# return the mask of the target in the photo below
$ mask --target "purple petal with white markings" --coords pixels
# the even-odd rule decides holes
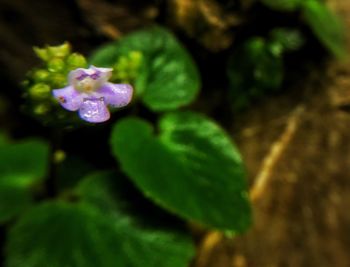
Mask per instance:
[[[70,72],[68,76],[68,80],[69,84],[74,85],[77,81],[81,81],[82,80],[89,75],[87,71],[88,69],[79,68],[71,71]]]
[[[79,112],[79,116],[84,120],[93,123],[98,123],[106,121],[110,118],[110,114],[106,106],[106,104],[103,98],[84,98],[83,102],[80,107]]]
[[[71,111],[75,111],[79,109],[80,105],[82,104],[83,98],[80,92],[76,91],[72,86],[67,86],[67,87],[60,89],[56,89],[52,91],[53,95],[64,108]]]
[[[98,91],[98,93],[104,97],[106,104],[108,104],[114,107],[121,107],[125,106],[130,103],[133,93],[133,89],[131,85],[127,84],[121,84],[105,83]]]

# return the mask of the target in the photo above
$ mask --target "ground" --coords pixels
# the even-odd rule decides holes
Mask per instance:
[[[200,245],[201,249],[197,258],[195,267],[296,267],[343,267],[350,266],[350,213],[350,130],[350,62],[349,58],[341,61],[332,60],[318,69],[287,94],[268,100],[251,110],[237,121],[231,132],[235,136],[246,163],[250,179],[250,192],[253,204],[254,224],[248,233],[232,238],[225,238],[216,232],[207,234]],[[345,19],[346,28],[350,30],[350,1],[329,1],[329,5]]]

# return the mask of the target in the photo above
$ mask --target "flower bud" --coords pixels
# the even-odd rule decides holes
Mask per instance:
[[[52,73],[49,78],[50,80],[50,84],[51,84],[53,88],[58,88],[63,87],[66,83],[66,76],[60,73]]]
[[[37,70],[36,70],[33,75],[33,78],[35,82],[45,82],[48,78],[50,74],[47,70],[41,69]]]
[[[45,48],[33,47],[33,49],[35,53],[38,57],[44,61],[47,61],[49,59],[49,55],[47,49]]]
[[[44,104],[39,104],[34,107],[34,114],[40,115],[44,115],[48,113],[50,109],[51,108],[47,105],[43,103]]]
[[[75,69],[80,67],[82,68],[86,67],[87,63],[85,57],[82,55],[78,53],[72,53],[72,54],[68,56],[66,63],[67,63],[69,69]]]
[[[64,62],[61,58],[55,57],[56,58],[52,58],[48,63],[48,70],[51,72],[58,72],[63,70],[65,66]]]
[[[51,95],[50,94],[51,89],[50,88],[47,84],[43,83],[38,83],[29,88],[29,93],[32,99],[42,99],[46,98]]]
[[[141,64],[143,57],[142,53],[139,51],[134,51],[130,52],[129,56],[131,60],[131,62],[133,66],[137,66],[137,67]]]
[[[69,43],[67,42],[66,42],[61,45],[55,46],[49,46],[47,47],[48,53],[51,58],[56,57],[60,57],[62,58],[68,56],[71,52],[71,47]]]

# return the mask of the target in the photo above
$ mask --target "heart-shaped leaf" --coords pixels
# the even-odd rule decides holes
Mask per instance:
[[[147,196],[163,207],[186,219],[193,220],[221,230],[244,231],[250,223],[250,206],[247,198],[245,174],[241,158],[237,149],[228,136],[218,125],[201,115],[188,112],[179,112],[164,116],[159,123],[159,136],[155,136],[151,125],[143,120],[135,118],[128,118],[117,123],[112,132],[111,143],[114,154],[120,162],[122,168],[130,177],[138,187]]]
[[[90,63],[99,66],[113,67],[121,56],[127,57],[132,52],[141,52],[142,56],[142,65],[139,70],[134,83],[136,91],[136,97],[140,97],[146,106],[154,111],[163,111],[172,110],[188,104],[192,102],[196,96],[200,87],[200,82],[199,73],[190,55],[182,45],[177,40],[173,34],[163,28],[157,27],[153,27],[144,30],[138,31],[124,37],[119,41],[101,48],[92,55]]]
[[[143,228],[135,223],[133,218],[116,209],[119,205],[109,205],[115,200],[109,193],[109,187],[115,177],[112,173],[100,173],[87,177],[81,183],[78,188],[80,202],[76,203],[54,202],[43,203],[33,208],[20,219],[9,232],[6,250],[7,254],[6,267],[36,267],[41,266],[60,267],[64,266],[71,267],[146,267],[186,267],[193,255],[193,249],[191,241],[181,234],[152,229]],[[115,209],[115,212],[108,211],[104,208]]]

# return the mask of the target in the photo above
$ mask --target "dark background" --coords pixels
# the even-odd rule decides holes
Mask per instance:
[[[298,266],[313,267],[350,266],[350,168],[350,61],[330,59],[319,45],[313,43],[294,59],[290,59],[286,87],[282,93],[264,99],[245,112],[237,115],[226,111],[225,92],[217,90],[225,84],[225,61],[230,50],[248,35],[262,32],[278,24],[294,24],[294,18],[270,14],[259,5],[252,7],[249,2],[231,1],[148,1],[38,0],[34,1],[16,0],[0,0],[0,126],[18,137],[33,134],[45,134],[45,129],[40,124],[21,113],[19,107],[23,101],[19,84],[29,69],[39,63],[32,51],[32,46],[56,45],[68,40],[75,50],[87,55],[97,46],[148,24],[157,23],[170,27],[190,51],[198,64],[203,80],[203,91],[193,107],[213,116],[231,132],[242,152],[248,170],[253,201],[255,224],[248,233],[233,239],[228,239],[217,233],[204,234],[198,245],[199,250],[194,266],[201,267],[237,267]],[[328,5],[345,19],[346,29],[350,29],[350,1],[330,0]],[[207,8],[199,6],[198,2],[203,2]],[[265,16],[258,17],[262,10]]]

